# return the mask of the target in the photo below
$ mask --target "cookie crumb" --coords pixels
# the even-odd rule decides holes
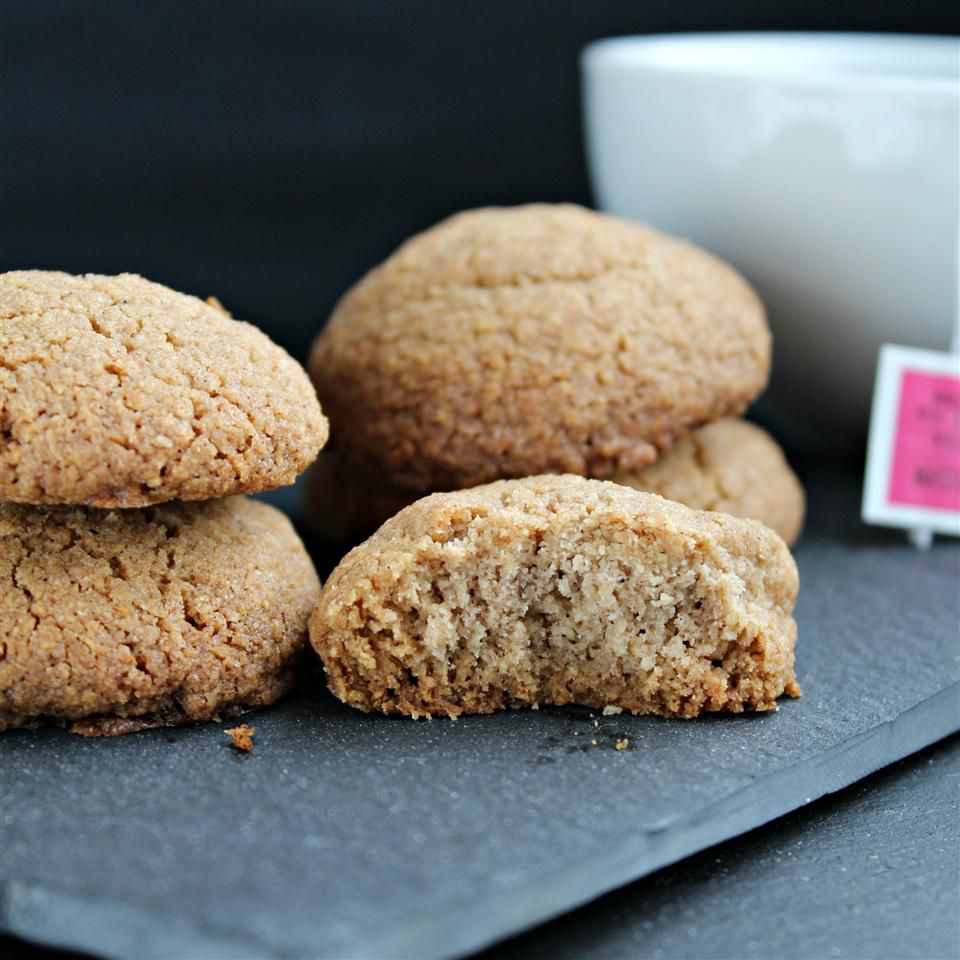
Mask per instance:
[[[607,716],[619,715],[623,712],[623,708],[612,704],[608,704],[603,708],[602,715]]]
[[[615,742],[615,748],[617,751],[621,751],[627,748],[629,744],[628,738],[624,738]]]
[[[223,732],[231,738],[231,746],[239,751],[248,752],[252,751],[254,745],[253,736],[255,732],[255,728],[247,725],[240,725],[240,726],[228,729]]]
[[[217,297],[211,295],[206,298],[206,303],[226,316],[232,318],[232,314],[222,304]]]

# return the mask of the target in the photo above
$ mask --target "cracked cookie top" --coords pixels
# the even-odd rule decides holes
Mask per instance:
[[[257,328],[236,320],[217,307],[134,275],[106,276],[18,270],[0,275],[0,500],[32,504],[78,504],[100,507],[139,507],[173,499],[200,500],[288,485],[315,457],[327,438],[328,426],[306,374],[299,364]]]
[[[36,507],[0,503],[0,730],[46,719],[75,722],[74,730],[87,733],[119,733],[143,727],[205,720],[274,701],[292,685],[294,662],[304,649],[307,619],[319,593],[319,581],[306,551],[286,516],[268,505],[240,496],[201,503],[167,503],[139,510],[100,510],[74,506]]]
[[[763,307],[747,283],[729,266],[695,247],[642,226],[569,205],[533,205],[463,212],[410,240],[345,295],[313,347],[309,369],[340,446],[382,472],[389,484],[415,493],[469,486],[499,478],[562,472],[601,477],[642,468],[701,423],[742,412],[766,384],[771,344]]]

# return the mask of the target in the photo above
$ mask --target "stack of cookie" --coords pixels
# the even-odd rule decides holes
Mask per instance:
[[[326,538],[347,542],[371,531],[405,504],[433,491],[461,489],[497,479],[565,472],[613,480],[700,508],[760,519],[790,543],[799,535],[804,511],[803,491],[774,440],[759,428],[737,418],[767,384],[772,340],[761,302],[736,271],[698,248],[641,226],[572,206],[534,205],[464,212],[410,240],[345,295],[313,347],[309,370],[333,426],[333,442],[312,471],[313,517]]]
[[[0,276],[2,353],[0,373],[0,730],[50,719],[91,735],[218,718],[272,702],[290,686],[319,586],[311,561],[287,518],[263,503],[236,496],[289,484],[314,459],[327,437],[327,424],[306,374],[297,363],[256,328],[232,319],[220,308],[131,275],[112,277],[22,270]]]
[[[313,470],[313,520],[329,539],[353,540],[396,513],[369,540],[354,549],[330,576],[310,623],[311,641],[324,662],[331,691],[361,709],[421,715],[485,712],[512,704],[568,703],[688,717],[706,710],[770,710],[781,694],[798,695],[794,672],[796,568],[787,546],[801,530],[804,492],[772,437],[738,418],[767,383],[772,343],[761,302],[735,270],[701,250],[647,228],[571,206],[533,206],[465,212],[412,239],[346,294],[313,347],[309,370],[332,423],[333,445]]]

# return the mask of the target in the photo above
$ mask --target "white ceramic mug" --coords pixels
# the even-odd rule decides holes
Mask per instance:
[[[585,49],[582,60],[585,121],[589,164],[599,207],[689,238],[734,263],[754,285],[767,305],[775,339],[774,370],[769,395],[774,418],[808,425],[812,434],[855,440],[864,433],[879,345],[884,341],[947,349],[958,306],[960,39],[890,35],[758,33],[630,37],[600,41]]]

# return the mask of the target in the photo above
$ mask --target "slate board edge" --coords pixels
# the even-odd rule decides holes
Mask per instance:
[[[837,744],[833,749],[768,775],[763,793],[748,785],[690,816],[664,822],[632,837],[626,829],[622,844],[607,854],[554,871],[547,885],[539,881],[489,899],[480,906],[450,910],[358,940],[330,945],[330,957],[418,957],[439,960],[461,957],[556,916],[706,848],[760,826],[825,795],[841,789],[886,766],[960,730],[960,683],[954,683],[894,718]],[[123,903],[97,901],[0,875],[0,930],[46,945],[82,950],[114,960],[149,957],[189,956],[197,958],[283,957],[262,943],[129,907]]]
[[[456,960],[592,901],[598,897],[703,850],[761,826],[858,781],[960,730],[960,683],[954,683],[895,717],[838,743],[834,748],[768,775],[757,800],[751,784],[686,817],[679,817],[632,837],[626,830],[622,844],[608,855],[552,871],[549,884],[535,882],[525,889],[513,890],[485,901],[482,912],[475,909],[445,911],[441,917],[417,921],[358,944],[342,945],[354,957],[422,958],[426,960]],[[845,759],[845,766],[830,770],[838,754]],[[800,800],[798,786],[810,780]],[[810,777],[825,768],[818,781]],[[655,853],[649,853],[651,838],[655,843]],[[494,931],[490,918],[495,916],[497,927]]]

